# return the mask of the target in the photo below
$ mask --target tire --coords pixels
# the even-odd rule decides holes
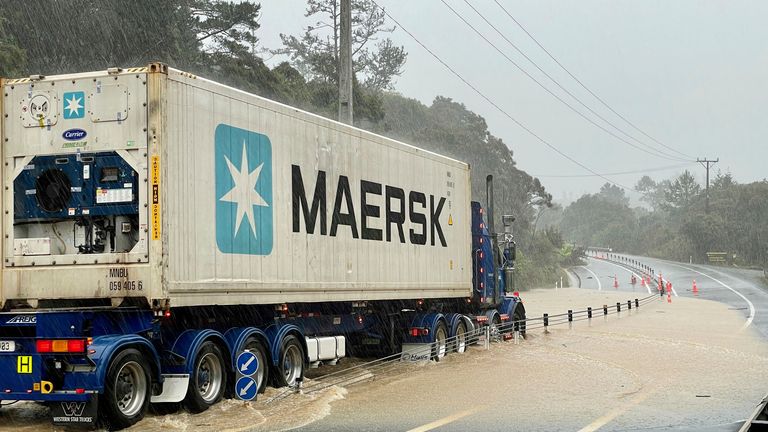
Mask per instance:
[[[216,344],[211,341],[205,341],[196,354],[194,366],[190,379],[188,390],[184,400],[185,407],[192,413],[199,413],[204,411],[222,399],[227,383],[227,371],[225,367],[224,357],[221,350]]]
[[[514,329],[518,330],[522,338],[526,338],[526,323],[525,321],[526,317],[524,312],[519,308],[515,308],[513,315],[513,321],[515,322]]]
[[[266,348],[260,340],[254,337],[249,337],[243,345],[244,349],[248,349],[250,352],[254,353],[259,363],[259,367],[253,377],[259,383],[258,393],[264,393],[266,388],[269,375],[269,356]]]
[[[489,334],[492,341],[498,341],[501,336],[500,330],[501,322],[499,315],[495,314],[491,322],[490,326],[490,330]]]
[[[467,346],[467,335],[466,324],[461,319],[457,326],[456,332],[453,343],[452,342],[453,347],[452,351],[458,353],[462,353],[466,352]]]
[[[273,369],[273,376],[276,386],[281,387],[291,387],[296,386],[298,381],[303,379],[305,367],[305,355],[303,347],[297,338],[293,335],[287,335],[283,340],[280,350],[278,366]]]
[[[143,354],[138,350],[130,348],[117,353],[110,362],[106,376],[105,391],[100,397],[100,408],[103,425],[110,430],[119,430],[133,425],[142,419],[147,412],[151,396],[151,380],[150,370]]]
[[[448,331],[446,325],[443,321],[440,321],[437,326],[435,333],[435,340],[434,345],[432,349],[432,360],[439,361],[445,357],[448,351],[447,344],[446,339],[447,341]]]

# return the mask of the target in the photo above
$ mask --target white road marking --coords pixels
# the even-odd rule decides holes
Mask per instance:
[[[674,296],[679,297],[673,285],[671,287],[672,293]],[[669,281],[665,279],[664,279],[662,275],[662,283],[665,283]],[[648,289],[649,294],[651,293],[649,284],[647,287]],[[609,261],[605,260],[605,262],[612,264],[614,264]],[[654,282],[655,284],[655,281]]]
[[[673,294],[677,297],[678,295],[675,289],[674,290],[674,285],[671,285],[672,291]],[[669,282],[669,280],[664,278],[662,275],[662,279],[661,277],[663,283]]]
[[[598,290],[601,290],[602,288],[601,282],[596,274],[586,266],[580,266],[583,268],[593,275],[594,280],[596,280],[598,284]]]
[[[641,276],[636,273],[630,269],[614,263],[609,261],[600,261],[603,262],[613,265],[631,273],[633,275],[638,279],[641,279]],[[648,294],[652,294],[651,290],[649,285],[646,285],[647,291],[648,289]]]
[[[748,304],[749,310],[749,315],[745,323],[740,330],[743,330],[749,326],[752,322],[754,318],[755,314],[755,308],[752,302],[748,299],[742,294],[721,281],[711,276],[704,273],[691,268],[676,264],[668,262],[664,263],[667,264],[682,268],[696,273],[706,277],[712,280],[733,292],[743,299]],[[729,275],[724,275],[749,285],[751,285],[741,280]],[[714,270],[712,270],[718,273],[723,274]]]
[[[579,432],[594,432],[607,424],[617,417],[623,414],[646,399],[657,390],[653,389],[645,392],[641,392],[631,399],[622,404],[613,410],[602,416],[578,431]]]
[[[424,432],[432,430],[473,414],[481,410],[479,406],[474,408],[459,412],[454,414],[424,425],[412,429],[407,432]]]

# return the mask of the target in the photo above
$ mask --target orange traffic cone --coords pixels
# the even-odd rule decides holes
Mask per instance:
[[[667,294],[667,301],[668,303],[672,303],[671,291],[668,291]]]
[[[618,289],[619,285],[618,280],[615,274],[614,279],[614,288],[617,289]]]
[[[699,292],[695,279],[694,278],[693,283],[692,291],[695,296],[697,296]]]

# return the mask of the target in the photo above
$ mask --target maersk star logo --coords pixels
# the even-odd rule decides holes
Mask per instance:
[[[272,179],[271,152],[271,144],[268,138],[264,135],[220,123],[215,130],[216,217],[216,239],[219,250],[224,253],[267,255],[271,253],[273,244]]]
[[[75,92],[67,92],[63,94],[64,110],[64,119],[76,119],[83,118],[85,114],[85,97],[84,92],[80,91]]]

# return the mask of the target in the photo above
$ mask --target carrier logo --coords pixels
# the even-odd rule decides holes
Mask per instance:
[[[62,136],[65,140],[72,141],[80,140],[84,139],[87,135],[87,131],[80,129],[70,129],[63,132]]]
[[[272,160],[271,143],[268,136],[223,124],[219,124],[215,131],[215,194],[216,204],[215,219],[217,248],[224,253],[259,255],[269,255],[273,247],[272,170]]]
[[[85,113],[85,97],[84,92],[80,91],[74,92],[67,92],[63,94],[64,112],[64,119],[79,119],[84,117]]]
[[[6,320],[6,324],[36,324],[36,316],[34,315],[19,315],[14,317],[7,321]]]

